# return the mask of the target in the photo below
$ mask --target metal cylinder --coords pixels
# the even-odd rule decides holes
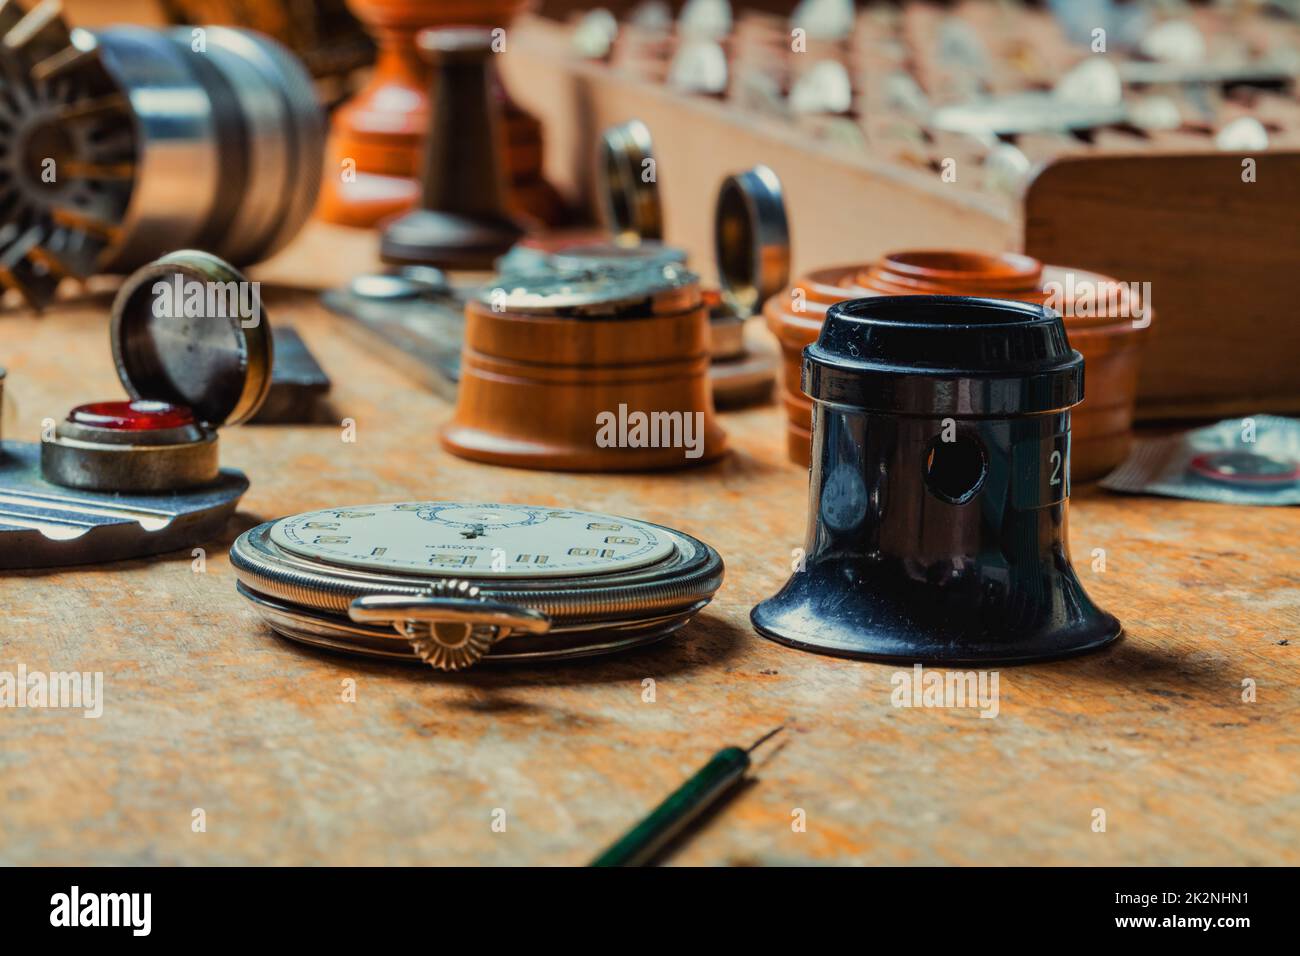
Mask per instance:
[[[123,26],[98,31],[70,30],[44,3],[25,14],[13,3],[0,24],[0,170],[0,288],[15,288],[36,309],[52,297],[61,278],[105,272],[128,272],[177,247],[201,248],[240,266],[271,256],[297,233],[313,209],[320,186],[324,133],[323,117],[311,80],[295,58],[271,39],[250,31],[221,27],[166,30]]]
[[[715,209],[714,230],[716,260],[723,297],[736,315],[747,317],[758,312],[766,299],[784,287],[789,277],[790,245],[789,232],[781,182],[769,166],[759,165],[747,171],[727,177],[720,188]]]
[[[663,225],[651,135],[644,123],[634,119],[605,130],[601,137],[597,167],[600,200],[607,227],[623,242],[663,239]]]
[[[117,431],[62,421],[57,423],[53,440],[41,442],[41,472],[46,481],[68,488],[123,493],[159,493],[174,492],[210,484],[219,476],[218,436],[215,431],[199,425],[153,430],[146,433]]]
[[[310,79],[295,58],[276,42],[250,31],[221,27],[160,31],[120,26],[96,34],[106,68],[129,96],[137,147],[137,172],[120,239],[103,254],[100,267],[105,272],[128,272],[177,247],[200,248],[239,266],[262,260],[284,246],[302,227],[314,206],[320,186],[324,123]]]

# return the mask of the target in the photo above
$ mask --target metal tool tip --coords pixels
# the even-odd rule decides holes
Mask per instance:
[[[784,729],[786,725],[782,724],[762,736],[746,749],[746,753],[751,753],[762,744],[773,737]]]

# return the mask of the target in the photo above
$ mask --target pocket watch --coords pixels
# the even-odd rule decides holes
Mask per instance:
[[[425,662],[440,671],[462,670],[485,658],[495,661],[541,661],[593,656],[652,642],[677,631],[710,601],[723,580],[723,563],[715,549],[682,532],[641,520],[560,508],[498,503],[411,502],[351,506],[299,514],[254,527],[237,538],[229,554],[241,592],[279,635],[310,644],[377,657]]]

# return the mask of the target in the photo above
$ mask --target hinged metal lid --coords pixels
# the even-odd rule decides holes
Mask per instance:
[[[254,416],[270,391],[273,356],[271,325],[261,306],[259,283],[249,281],[237,269],[215,255],[195,250],[180,250],[163,257],[129,275],[113,302],[110,332],[113,357],[119,379],[132,397],[188,406],[202,423],[212,426],[240,424]]]

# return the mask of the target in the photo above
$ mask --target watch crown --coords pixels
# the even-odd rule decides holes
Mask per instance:
[[[453,671],[469,667],[484,657],[496,641],[510,633],[542,634],[550,629],[551,619],[539,611],[490,600],[468,581],[448,579],[428,585],[421,593],[413,596],[384,594],[364,595],[354,600],[349,607],[349,617],[356,622],[388,624],[407,640],[418,657],[438,670]]]
[[[472,666],[484,657],[500,634],[500,628],[491,625],[477,624],[467,621],[405,620],[401,631],[419,658],[437,670],[446,671],[458,671]],[[428,596],[432,598],[454,598],[483,601],[478,587],[465,580],[449,579],[430,586]]]

